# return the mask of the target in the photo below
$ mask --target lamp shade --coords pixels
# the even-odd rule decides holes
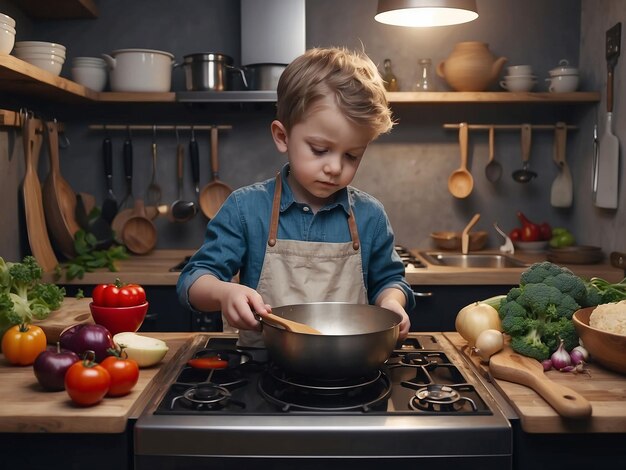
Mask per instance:
[[[381,23],[400,26],[419,27],[445,26],[469,22],[477,18],[478,14],[475,0],[379,0],[375,20]]]

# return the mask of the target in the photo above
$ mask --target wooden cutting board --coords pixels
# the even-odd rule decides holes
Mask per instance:
[[[522,429],[529,433],[626,433],[626,376],[610,371],[595,363],[591,362],[587,365],[588,373],[576,374],[552,370],[544,373],[552,382],[567,387],[583,397],[591,404],[592,412],[590,418],[580,419],[564,418],[533,389],[523,385],[494,377],[487,365],[482,363],[476,355],[471,355],[466,341],[457,332],[445,332],[444,335],[467,360],[474,365],[475,370],[493,384],[496,390],[514,409],[519,417]]]
[[[58,341],[61,333],[66,328],[75,324],[94,324],[90,311],[89,304],[92,299],[88,298],[77,299],[70,297],[66,297],[59,309],[51,312],[47,319],[35,321],[34,324],[42,328],[45,332],[48,343],[53,344]]]

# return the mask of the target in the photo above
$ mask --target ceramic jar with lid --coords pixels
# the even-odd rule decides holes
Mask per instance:
[[[457,91],[485,91],[497,80],[504,65],[508,59],[504,57],[496,58],[489,49],[488,43],[474,41],[457,43],[449,57],[438,65],[437,74],[445,80],[451,88]]]
[[[546,78],[546,82],[548,82],[548,91],[554,93],[564,93],[573,92],[577,90],[579,83],[579,69],[569,65],[568,61],[564,59],[559,61],[559,65],[549,71],[550,78]]]

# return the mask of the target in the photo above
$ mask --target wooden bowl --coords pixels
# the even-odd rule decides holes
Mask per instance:
[[[440,231],[431,233],[431,238],[437,248],[444,250],[461,250],[461,238],[462,232]],[[482,250],[486,245],[488,232],[484,231],[469,232],[469,247],[470,251]]]
[[[594,361],[614,371],[624,374],[626,374],[626,336],[606,332],[589,326],[589,319],[592,312],[596,307],[588,307],[576,311],[572,318],[575,328],[585,347]]]

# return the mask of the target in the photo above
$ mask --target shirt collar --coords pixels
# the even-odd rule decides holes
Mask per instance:
[[[292,205],[297,203],[294,199],[292,190],[289,185],[287,177],[289,173],[289,163],[286,163],[281,170],[282,188],[280,211],[284,212]],[[346,214],[350,215],[350,195],[347,188],[342,188],[337,194],[334,202],[322,208],[321,210],[331,210],[338,206],[342,207]]]

